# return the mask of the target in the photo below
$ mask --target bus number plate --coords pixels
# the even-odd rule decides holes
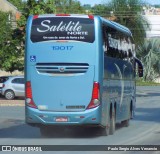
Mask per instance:
[[[56,122],[67,122],[68,121],[68,117],[56,117],[55,121],[56,119]]]

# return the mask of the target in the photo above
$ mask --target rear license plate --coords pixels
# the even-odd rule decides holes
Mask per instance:
[[[58,122],[67,122],[68,121],[68,117],[56,117],[55,121]]]

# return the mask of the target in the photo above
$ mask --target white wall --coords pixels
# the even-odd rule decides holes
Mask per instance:
[[[149,21],[150,25],[151,31],[147,31],[147,37],[160,37],[160,15],[147,15],[143,16],[147,18],[146,19]]]

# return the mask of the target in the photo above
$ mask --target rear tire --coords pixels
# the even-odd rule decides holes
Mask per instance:
[[[15,95],[13,91],[11,90],[7,90],[5,93],[5,97],[7,100],[11,100],[15,98]]]
[[[129,125],[129,119],[122,121],[122,125],[125,127],[128,127]]]
[[[129,119],[122,121],[122,125],[125,127],[128,127],[130,123],[130,120],[132,113],[130,109],[129,117],[130,115]]]
[[[105,136],[109,136],[110,134],[109,126],[105,126],[103,129],[103,133]]]
[[[104,128],[103,129],[103,133],[105,136],[112,135],[114,134],[116,125],[115,112],[115,111],[110,114],[112,115],[109,115],[109,127],[108,125]]]
[[[116,121],[115,116],[115,112],[116,111],[112,112],[112,114],[110,118],[110,122],[109,133],[111,135],[113,135],[115,131],[116,122],[114,121]]]

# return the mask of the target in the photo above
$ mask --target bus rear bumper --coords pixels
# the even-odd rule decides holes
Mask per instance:
[[[41,111],[37,109],[29,108],[31,107],[26,107],[26,123],[30,124],[31,125],[41,125],[39,124],[46,125],[93,125],[99,125],[101,122],[101,107],[99,106],[97,107],[92,109],[88,109],[84,111],[78,112],[55,112]]]

